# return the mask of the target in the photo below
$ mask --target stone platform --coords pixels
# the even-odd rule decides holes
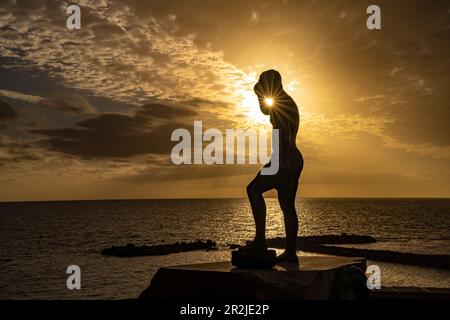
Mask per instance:
[[[233,267],[229,261],[212,263],[175,266],[160,268],[154,276],[149,287],[142,292],[139,298],[143,300],[154,299],[213,300],[244,300],[267,299],[329,299],[333,294],[337,282],[341,288],[343,271],[353,270],[355,266],[365,272],[367,262],[362,258],[357,258],[326,256],[300,256],[300,265],[289,263],[276,265],[273,269],[242,269]]]

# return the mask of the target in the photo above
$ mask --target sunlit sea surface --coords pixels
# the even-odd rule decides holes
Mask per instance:
[[[253,236],[254,227],[250,209],[246,199],[190,200],[75,201],[59,202],[0,203],[0,299],[112,299],[135,298],[147,287],[152,276],[159,266],[227,260],[230,254],[225,246],[230,243],[242,243]],[[450,254],[450,200],[442,199],[298,199],[297,206],[300,223],[300,235],[338,234],[345,233],[374,236],[379,242],[362,247],[421,253]],[[203,251],[181,253],[162,256],[125,258],[107,257],[100,255],[100,250],[113,245],[124,245],[128,243],[153,245],[181,241],[192,241],[199,239],[213,239],[224,249],[209,252]],[[382,286],[405,286],[450,287],[450,271],[369,261],[380,265],[382,273]],[[276,199],[267,199],[267,237],[284,236],[283,219]],[[81,266],[81,290],[68,290],[66,286],[66,270],[69,265]],[[300,255],[312,255],[301,251]]]

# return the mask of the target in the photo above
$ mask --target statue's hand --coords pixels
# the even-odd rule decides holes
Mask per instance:
[[[263,95],[260,83],[258,83],[260,82],[256,83],[253,89],[255,93],[258,97],[262,97]]]

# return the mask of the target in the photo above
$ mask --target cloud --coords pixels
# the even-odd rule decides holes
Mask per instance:
[[[7,103],[1,100],[0,101],[0,122],[1,120],[16,119],[18,115],[18,114],[17,110]]]
[[[235,85],[246,75],[231,64],[225,62],[221,53],[199,48],[195,43],[195,35],[174,35],[172,31],[176,27],[173,22],[167,21],[167,15],[160,17],[139,14],[138,9],[142,4],[135,2],[125,6],[119,1],[99,2],[95,4],[88,2],[82,2],[82,29],[75,32],[69,32],[61,22],[66,15],[64,2],[48,1],[27,6],[23,5],[10,5],[0,8],[0,15],[4,20],[0,46],[15,53],[15,57],[9,60],[8,67],[20,70],[36,67],[48,73],[50,77],[76,89],[87,90],[93,94],[132,104],[144,103],[150,97],[162,100],[180,101],[195,96],[216,98],[225,92],[233,92]]]
[[[364,102],[372,100],[380,99],[385,98],[385,95],[374,95],[376,96],[359,97],[354,99],[355,102]]]
[[[450,122],[450,102],[445,102],[431,101],[425,98],[419,99],[408,103],[394,106],[397,120],[396,122],[385,128],[384,133],[388,136],[396,139],[402,142],[410,144],[419,144],[426,143],[439,147],[450,146],[450,136],[448,133],[448,126]]]
[[[301,109],[301,125],[298,140],[309,164],[328,167],[338,158],[353,166],[362,164],[349,156],[356,148],[359,154],[374,160],[371,164],[373,170],[387,166],[375,156],[382,155],[389,159],[390,171],[407,170],[404,164],[422,160],[421,171],[437,172],[436,165],[450,158],[448,127],[449,117],[448,89],[450,85],[448,1],[435,1],[432,6],[424,1],[393,2],[380,0],[383,29],[377,33],[365,28],[366,4],[345,0],[329,2],[313,1],[206,1],[199,0],[161,1],[129,0],[126,5],[118,0],[77,1],[82,8],[82,29],[70,32],[65,27],[66,1],[8,1],[0,6],[0,63],[6,74],[21,74],[28,80],[1,81],[0,94],[20,112],[18,121],[2,121],[1,134],[18,144],[12,150],[12,144],[0,146],[5,159],[16,159],[18,171],[10,173],[26,177],[34,172],[20,170],[22,158],[14,156],[24,141],[31,146],[26,154],[42,155],[45,160],[37,171],[42,171],[50,154],[72,178],[85,169],[94,178],[117,174],[118,168],[103,168],[106,162],[120,163],[123,174],[135,182],[157,179],[191,179],[216,176],[225,171],[234,176],[233,168],[160,168],[165,165],[156,159],[166,157],[171,147],[170,134],[173,129],[186,126],[188,119],[204,120],[206,126],[221,128],[243,127],[256,125],[241,102],[248,99],[260,70],[275,67],[281,71],[287,88],[296,89],[292,94]],[[376,176],[356,177],[342,173],[342,185],[346,178],[355,186],[377,180]],[[10,109],[4,108],[2,118],[14,119]],[[71,92],[50,92],[51,83],[61,85],[54,90]],[[334,181],[332,176],[325,176],[323,185]],[[397,178],[387,174],[383,182]],[[377,140],[368,146],[371,137]],[[147,172],[145,166],[155,166]],[[409,181],[400,179],[406,187]]]
[[[157,181],[164,181],[199,180],[206,180],[222,178],[230,178],[238,176],[254,176],[258,171],[260,166],[256,165],[182,165],[176,166],[172,164],[168,166],[149,167],[124,177],[117,178],[122,181],[141,183],[147,183]]]
[[[45,98],[43,98],[38,96],[26,94],[19,92],[8,90],[4,89],[0,90],[0,95],[10,99],[21,100],[26,102],[35,103],[39,102]]]
[[[40,141],[40,145],[50,150],[87,159],[96,158],[124,158],[146,154],[164,154],[168,155],[174,143],[170,139],[173,130],[185,127],[186,123],[179,121],[183,118],[191,117],[197,114],[194,110],[185,107],[156,103],[148,103],[138,108],[132,115],[114,113],[104,113],[92,118],[85,119],[77,123],[75,127],[62,128],[38,129],[30,130],[31,133],[42,135],[48,138]]]
[[[197,112],[187,107],[181,106],[173,106],[165,104],[159,103],[150,103],[142,106],[136,112],[136,117],[150,117],[164,119],[171,119],[181,117],[189,117],[196,116]]]
[[[35,104],[39,107],[51,109],[66,113],[81,114],[89,114],[96,113],[96,111],[86,99],[81,96],[77,94],[70,93],[64,92],[59,92],[57,93],[52,93],[50,98],[42,99]]]
[[[7,166],[20,166],[24,163],[22,162],[40,160],[42,159],[42,153],[33,146],[33,144],[25,142],[19,142],[12,140],[6,136],[0,135],[0,165]]]

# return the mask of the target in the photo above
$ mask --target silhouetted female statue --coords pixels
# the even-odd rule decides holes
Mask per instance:
[[[295,205],[295,201],[299,178],[303,168],[303,157],[296,145],[296,138],[299,125],[299,114],[297,106],[294,101],[283,89],[281,76],[279,72],[274,70],[269,70],[261,73],[258,83],[254,86],[254,91],[258,98],[261,110],[265,115],[269,115],[273,128],[279,130],[279,171],[273,175],[262,175],[260,171],[247,187],[247,191],[256,225],[256,234],[254,240],[247,245],[248,248],[267,250],[265,234],[266,224],[266,208],[263,193],[272,189],[277,189],[279,203],[283,213],[286,233],[286,248],[283,254],[277,257],[277,262],[298,262],[296,251],[296,241],[298,230],[298,220]],[[264,166],[270,166],[270,162]]]

